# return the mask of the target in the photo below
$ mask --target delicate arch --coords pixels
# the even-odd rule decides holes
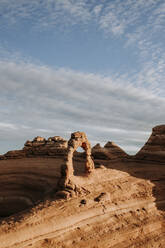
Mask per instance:
[[[86,154],[86,156],[85,169],[87,173],[91,173],[94,169],[94,163],[91,157],[91,147],[86,135],[84,132],[79,132],[79,131],[71,134],[71,138],[70,139],[68,142],[67,156],[65,162],[65,163],[62,167],[62,177],[64,178],[65,184],[66,185],[69,181],[71,177],[72,177],[74,172],[73,165],[73,154],[77,149],[78,147],[82,147]]]

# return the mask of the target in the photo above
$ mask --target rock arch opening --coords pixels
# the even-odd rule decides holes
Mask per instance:
[[[94,163],[91,157],[91,147],[90,143],[87,138],[86,134],[83,132],[79,132],[79,131],[71,134],[71,137],[69,141],[68,142],[67,156],[66,157],[65,162],[62,166],[61,172],[64,184],[65,185],[67,185],[71,179],[74,174],[73,159],[74,153],[80,146],[85,152],[85,172],[87,173],[91,173],[94,169]]]

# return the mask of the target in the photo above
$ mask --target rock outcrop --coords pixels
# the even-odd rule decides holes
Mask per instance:
[[[158,206],[165,201],[165,197],[164,190],[160,191],[160,187],[155,192],[155,186],[154,182],[161,176],[163,181],[163,166],[155,163],[150,166],[141,165],[134,163],[119,163],[114,161],[110,161],[107,167],[97,168],[86,177],[82,175],[76,178],[84,192],[69,199],[66,193],[66,198],[58,200],[53,198],[37,205],[26,211],[1,221],[0,228],[0,248],[20,248],[24,247],[39,248],[67,248],[74,247],[79,248],[83,247],[92,248],[118,248],[128,248],[132,247],[137,248],[165,247],[165,230],[163,212],[159,211]],[[38,197],[44,187],[48,187],[51,182],[52,186],[56,182],[55,174],[60,166],[59,161],[61,159],[27,158],[27,167],[23,163],[24,159],[0,161],[0,169],[3,165],[3,171],[0,182],[2,187],[6,188],[4,199],[4,204],[0,204],[0,208],[3,207],[3,211],[7,211],[7,208],[14,208],[14,191],[19,188],[20,192],[17,192],[17,199],[16,203],[28,204],[29,208],[32,203],[29,199],[34,199],[38,189]],[[13,189],[13,195],[9,190],[9,174],[11,182],[11,189]],[[84,161],[76,165],[79,169],[83,166]],[[154,181],[149,181],[150,175],[154,176]],[[52,159],[52,166],[47,167]],[[24,174],[20,175],[21,166]],[[132,174],[137,173],[138,177],[132,176]],[[17,172],[14,168],[19,165]],[[156,200],[159,195],[163,198]],[[18,196],[26,196],[27,199]],[[162,187],[165,185],[162,180]],[[158,173],[154,173],[156,168]],[[3,176],[6,171],[6,177]],[[28,169],[32,163],[34,164]],[[11,198],[7,199],[11,194]],[[4,189],[1,193],[4,194]]]
[[[26,157],[26,152],[23,150],[15,150],[11,151],[8,151],[6,154],[2,155],[1,154],[0,160],[6,159],[17,158],[22,158]]]
[[[0,161],[0,218],[9,216],[16,213],[33,206],[36,202],[44,199],[45,194],[55,188],[56,188],[57,183],[61,176],[60,172],[60,168],[61,162],[64,158],[56,157],[41,157],[17,158],[16,157],[13,159],[11,158]]]
[[[59,136],[49,137],[48,139],[42,138],[44,137],[37,136],[31,141],[26,141],[22,150],[18,150],[10,151],[5,154],[0,156],[0,160],[6,159],[19,158],[31,157],[40,156],[57,156],[55,157],[63,156],[66,154],[67,146],[67,141],[61,137]]]
[[[125,155],[121,150],[117,148],[115,144],[109,142],[103,148],[99,145],[95,146],[95,150],[104,150],[112,158],[116,157],[119,159],[108,159],[101,162],[98,168],[94,169],[94,164],[97,160],[92,161],[90,144],[85,134],[81,132],[73,133],[66,149],[66,161],[63,156],[55,157],[30,155],[28,158],[17,159],[17,151],[12,151],[14,159],[0,160],[0,248],[20,248],[24,247],[39,248],[65,248],[73,247],[78,248],[84,247],[91,248],[127,248],[131,247],[138,248],[165,247],[165,181],[164,164],[159,162],[159,152],[164,150],[164,145],[162,138],[164,135],[164,127],[160,126],[153,129],[154,134],[149,143],[147,141],[147,155],[151,159],[152,154],[151,147],[156,154],[155,159],[146,167],[146,160],[141,158],[137,161],[132,159],[123,160],[118,158]],[[37,136],[32,142],[28,141],[22,151],[25,152],[48,146],[48,140]],[[74,175],[73,160],[74,152],[79,146],[84,148],[86,161],[83,156],[74,161],[79,174]],[[65,185],[65,189],[61,190],[59,183],[63,177]],[[85,164],[86,173],[82,172],[82,168]],[[75,186],[75,191],[71,186]],[[75,184],[69,184],[70,181]]]
[[[108,150],[110,154],[116,158],[128,157],[126,156],[128,156],[123,149],[122,149],[113,142],[110,141],[106,143],[104,147],[104,148]]]
[[[108,150],[103,147],[101,147],[101,146],[99,143],[97,144],[93,147],[92,148],[92,155],[94,159],[96,159],[107,160],[112,159],[112,158],[109,153]]]
[[[89,142],[85,133],[83,132],[79,132],[79,131],[71,134],[71,137],[69,141],[68,142],[67,155],[65,161],[65,162],[62,166],[62,171],[61,169],[62,177],[62,184],[64,184],[66,186],[72,179],[74,171],[73,164],[73,155],[74,153],[77,149],[79,147],[83,148],[84,152],[85,150],[86,158],[85,165],[85,169],[87,173],[91,173],[94,169],[94,163],[91,157],[91,146]]]
[[[42,137],[38,136],[31,141],[28,140],[26,141],[22,150],[17,150],[9,151],[5,154],[4,155],[0,155],[0,160],[18,158],[34,157],[39,156],[61,157],[66,156],[67,152],[68,145],[68,141],[59,136],[50,137],[46,139]],[[107,142],[104,147],[99,146],[101,144],[97,144],[92,148],[91,153],[92,157],[95,159],[107,160],[124,158],[128,157],[128,154],[127,154],[118,146],[113,142]],[[77,159],[85,158],[86,157],[85,152],[83,153],[78,152],[74,149],[74,160]]]
[[[38,136],[34,138],[33,141],[28,141],[30,140],[26,141],[26,142],[24,146],[24,150],[33,149],[31,148],[39,147],[43,146],[48,148],[52,146],[58,148],[67,148],[67,141],[61,137],[59,136],[50,137],[46,140],[45,138]]]
[[[110,141],[106,143],[104,147],[101,147],[100,144],[96,144],[92,149],[92,156],[96,159],[109,160],[113,159],[117,159],[129,157],[128,154],[127,154],[118,146],[113,142]]]
[[[151,161],[160,161],[165,163],[165,125],[160,125],[158,126],[157,126],[152,129],[152,133],[148,140],[142,148],[135,156],[136,159],[148,160]]]

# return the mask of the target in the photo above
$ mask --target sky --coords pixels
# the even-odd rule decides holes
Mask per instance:
[[[57,135],[69,139],[72,132],[77,131],[85,131],[92,145],[98,143],[103,145],[108,141],[113,141],[130,154],[135,154],[142,147],[149,137],[154,126],[165,123],[165,0],[67,0],[0,0],[0,155],[10,150],[21,149],[26,140],[31,140],[36,136],[41,136],[46,138]]]

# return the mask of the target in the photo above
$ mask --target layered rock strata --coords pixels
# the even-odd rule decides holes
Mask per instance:
[[[86,158],[85,163],[85,169],[86,173],[91,173],[94,169],[94,163],[91,157],[91,146],[89,142],[85,133],[83,132],[79,132],[79,131],[71,134],[71,137],[69,141],[68,142],[67,155],[65,161],[65,162],[62,166],[61,170],[62,178],[62,184],[67,185],[72,179],[73,173],[74,175],[73,160],[73,155],[79,146],[80,147],[85,151]]]
[[[158,126],[157,126],[152,129],[152,133],[148,140],[142,148],[136,155],[135,158],[137,159],[153,161],[160,161],[165,163],[165,125],[160,125]]]
[[[59,136],[49,137],[48,139],[42,138],[44,137],[37,136],[31,141],[27,140],[25,144],[23,149],[22,150],[18,150],[10,151],[5,154],[0,156],[0,157],[1,160],[5,159],[18,158],[28,157],[43,156],[54,156],[58,157],[59,156],[63,156],[66,154],[67,146],[67,141],[61,137]]]
[[[85,134],[81,132],[72,133],[70,141],[69,139],[65,162],[63,157],[54,158],[42,157],[14,159],[0,161],[0,218],[13,214],[14,215],[8,218],[3,218],[0,222],[0,248],[56,248],[82,247],[97,248],[127,248],[131,247],[138,248],[165,247],[165,166],[157,160],[153,160],[149,167],[145,159],[139,159],[138,163],[134,160],[125,161],[120,159],[109,159],[103,160],[104,164],[100,164],[99,168],[94,169],[94,164],[97,160],[92,161],[90,144]],[[85,151],[86,160],[80,159],[76,161],[76,165],[77,169],[80,173],[74,176],[73,161],[74,152],[80,145]],[[59,192],[59,182],[63,178],[74,182],[75,191],[68,187],[63,192]],[[108,144],[105,149],[113,148],[115,144]],[[81,170],[85,163],[86,173],[82,173]],[[159,130],[159,136],[162,136],[165,131]],[[30,208],[21,213],[14,214],[26,208]],[[45,141],[39,138],[38,142],[44,143]],[[121,152],[114,151],[119,157]],[[61,170],[60,169],[62,164],[66,165]],[[40,199],[44,201],[37,204]],[[96,149],[101,149],[98,144]],[[156,158],[159,158],[158,153]]]
[[[49,192],[55,189],[60,178],[60,167],[62,159],[58,158],[40,157],[33,158],[28,158],[16,159],[18,158],[2,160],[0,162],[0,219],[14,214],[28,208],[33,206],[39,201],[43,200],[45,196]]]
[[[105,147],[101,147],[100,144],[96,144],[92,149],[92,156],[96,159],[102,159],[104,160],[125,158],[129,157],[128,154],[127,154],[118,146],[113,142],[110,141],[108,142],[103,146]]]
[[[9,219],[3,220],[0,226],[0,248],[20,248],[24,247],[39,248],[56,248],[67,248],[71,247],[82,248],[80,247],[97,248],[127,248],[131,247],[138,248],[165,247],[165,234],[164,217],[163,212],[159,211],[153,193],[154,184],[150,181],[142,178],[132,176],[129,174],[138,170],[143,177],[142,166],[139,170],[135,164],[131,164],[131,172],[127,164],[110,163],[108,168],[103,167],[96,169],[87,177],[81,176],[77,177],[77,182],[84,191],[80,194],[73,197],[62,200],[52,200],[41,203],[29,211],[13,217]],[[144,168],[153,172],[155,166],[149,167]],[[129,173],[121,169],[129,170]],[[82,162],[78,166],[82,167]],[[163,172],[160,169],[160,174]]]

